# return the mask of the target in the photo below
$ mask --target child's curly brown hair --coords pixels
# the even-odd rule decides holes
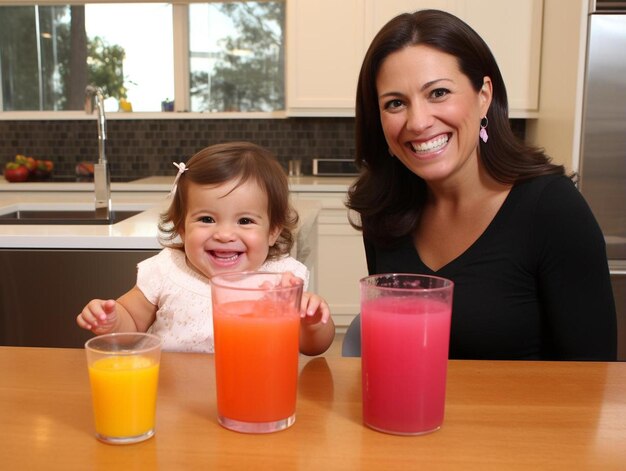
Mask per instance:
[[[239,184],[252,180],[256,182],[268,197],[268,214],[270,222],[270,230],[281,228],[280,234],[275,244],[269,248],[268,260],[276,259],[289,253],[294,243],[294,231],[298,222],[298,214],[289,202],[289,191],[287,178],[285,172],[274,156],[269,150],[249,142],[229,142],[206,147],[194,155],[186,164],[187,169],[180,177],[170,206],[160,217],[159,227],[161,244],[167,247],[182,249],[183,243],[175,241],[184,225],[187,206],[187,190],[189,182],[201,185],[215,185],[238,179]]]

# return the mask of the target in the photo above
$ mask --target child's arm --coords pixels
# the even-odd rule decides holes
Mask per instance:
[[[97,335],[114,332],[131,332],[136,331],[145,332],[155,320],[157,307],[148,301],[138,287],[134,285],[132,289],[116,300],[105,300],[95,299],[89,302],[77,317],[77,324],[84,329],[90,330]]]
[[[304,292],[302,296],[301,309],[300,344],[300,352],[305,355],[314,356],[324,353],[331,345],[335,336],[335,326],[331,316],[328,305],[324,299],[314,293]]]

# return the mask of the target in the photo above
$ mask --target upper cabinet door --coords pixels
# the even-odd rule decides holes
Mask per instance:
[[[289,116],[353,116],[358,75],[364,52],[364,0],[287,0],[287,110]]]
[[[418,10],[425,9],[435,9],[447,11],[453,13],[459,0],[366,0],[366,39],[367,43],[365,51],[378,31],[390,20],[401,13],[411,13]]]
[[[385,23],[398,14],[428,8],[441,9],[457,15],[473,27],[489,45],[499,64],[507,88],[511,118],[531,117],[538,109],[538,91],[540,70],[543,0],[302,0],[287,0],[287,71],[288,115],[293,116],[353,116],[357,81],[362,59],[373,37]]]
[[[539,109],[539,89],[543,10],[543,0],[521,0],[513,1],[491,0],[477,0],[465,1],[459,0],[456,7],[456,14],[465,21],[480,34],[489,46],[499,65],[507,90],[511,115],[521,117],[530,116]]]

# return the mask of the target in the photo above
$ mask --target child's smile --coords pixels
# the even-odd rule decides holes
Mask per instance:
[[[237,180],[217,185],[207,185],[189,184],[187,192],[188,206],[184,226],[181,236],[184,242],[185,252],[190,266],[207,277],[211,277],[217,273],[231,271],[256,271],[266,260],[270,246],[274,244],[280,232],[280,228],[270,229],[267,196],[255,181],[251,180],[241,183]]]
[[[215,250],[209,250],[208,253],[213,259],[215,265],[221,266],[225,268],[234,266],[238,263],[239,259],[243,252],[239,252]]]

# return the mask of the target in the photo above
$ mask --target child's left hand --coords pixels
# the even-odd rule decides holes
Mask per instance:
[[[326,324],[330,317],[330,312],[329,307],[325,300],[316,294],[308,292],[303,292],[302,297],[300,314],[302,321],[308,324],[315,324],[320,322]]]

